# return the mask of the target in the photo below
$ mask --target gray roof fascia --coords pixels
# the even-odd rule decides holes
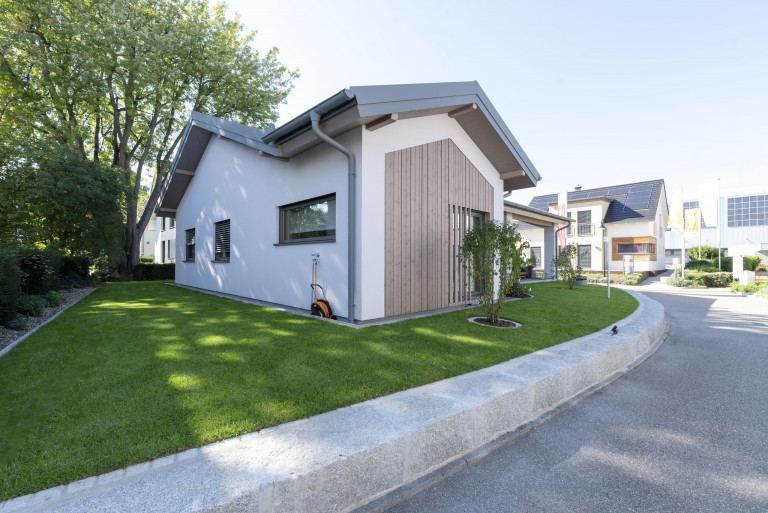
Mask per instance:
[[[541,181],[541,176],[523,150],[477,81],[465,82],[410,84],[375,86],[358,86],[349,88],[356,97],[361,117],[381,115],[396,112],[416,111],[449,106],[458,106],[472,103],[476,103],[499,136],[534,183]]]
[[[192,127],[192,119],[190,119],[185,126],[178,150],[177,150],[170,168],[161,188],[160,193],[153,212],[156,216],[160,209],[175,171],[179,159],[184,149]]]
[[[198,127],[212,133],[266,153],[273,156],[278,156],[277,148],[260,142],[260,137],[264,134],[261,130],[213,116],[193,111],[183,133],[178,149],[162,187],[158,201],[153,212],[158,213],[175,171],[179,160],[186,146],[192,127]]]
[[[303,132],[311,129],[310,111],[317,111],[322,117],[336,114],[352,106],[356,103],[355,95],[351,89],[344,89],[281,126],[265,133],[261,140],[272,147]]]
[[[565,224],[570,224],[572,220],[571,218],[565,217],[555,214],[549,212],[545,212],[528,206],[505,200],[504,203],[505,205],[538,215],[543,215],[559,221],[563,221]]]

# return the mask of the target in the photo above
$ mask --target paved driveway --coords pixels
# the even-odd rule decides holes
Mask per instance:
[[[670,320],[670,335],[665,344],[644,364],[599,392],[461,472],[393,508],[390,512],[605,512],[626,511],[659,512],[768,512],[768,302],[732,295],[726,289],[682,290],[670,288],[657,280],[635,288],[664,304]]]

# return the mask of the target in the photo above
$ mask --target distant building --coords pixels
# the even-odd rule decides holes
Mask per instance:
[[[667,198],[663,179],[584,190],[578,189],[567,193],[568,202],[566,216],[572,220],[570,227],[566,229],[566,243],[578,245],[578,263],[586,272],[604,272],[607,268],[613,273],[622,273],[626,268],[647,275],[659,274],[665,270],[665,234],[668,218]],[[518,225],[521,233],[530,243],[529,257],[537,258],[536,267],[543,269],[546,263],[541,261],[541,249],[549,236],[541,228],[522,222]],[[557,193],[534,197],[529,204],[531,208],[552,214],[557,212]],[[603,241],[606,236],[610,239],[610,247]]]
[[[764,263],[768,263],[768,187],[759,189],[754,187],[746,188],[734,188],[724,189],[718,193],[716,189],[685,193],[683,200],[683,210],[701,208],[701,234],[686,232],[685,241],[686,248],[702,245],[725,248],[727,255],[759,255]],[[666,263],[671,266],[679,264],[682,244],[680,231],[670,231],[666,233],[665,254]]]

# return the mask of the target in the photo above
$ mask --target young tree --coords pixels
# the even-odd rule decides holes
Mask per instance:
[[[484,222],[479,228],[474,228],[467,233],[460,248],[460,259],[467,270],[469,279],[482,285],[480,303],[486,316],[491,324],[499,324],[499,315],[506,293],[519,277],[519,271],[524,260],[523,251],[530,246],[522,237],[514,225],[506,221],[502,222],[493,220]],[[498,290],[494,287],[497,276],[499,283]]]
[[[552,262],[553,266],[557,269],[559,279],[564,281],[568,285],[569,289],[573,289],[575,284],[577,274],[581,274],[582,270],[580,266],[574,267],[574,262],[577,258],[578,252],[578,247],[574,244],[568,244],[563,251],[558,251]]]
[[[44,2],[0,0],[0,116],[5,105],[13,105],[12,123],[39,138],[50,140],[76,151],[82,158],[118,167],[131,188],[126,204],[126,223],[122,262],[129,268],[138,262],[140,237],[151,216],[189,114],[193,110],[264,128],[278,117],[276,109],[292,88],[292,79],[299,75],[278,62],[276,47],[262,57],[250,47],[255,34],[245,34],[238,18],[228,20],[224,3],[211,8],[205,0],[51,0]],[[151,194],[142,215],[138,217],[137,206],[144,178],[152,176]]]

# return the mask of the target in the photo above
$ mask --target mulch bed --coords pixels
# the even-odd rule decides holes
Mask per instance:
[[[62,304],[56,307],[47,307],[41,317],[35,317],[22,315],[18,316],[26,323],[27,327],[25,330],[11,330],[4,327],[0,327],[0,351],[17,340],[41,325],[58,313],[64,310],[90,293],[98,287],[84,287],[58,291],[63,300]]]
[[[480,324],[487,326],[499,328],[516,328],[521,326],[521,324],[514,321],[503,319],[499,319],[498,323],[494,324],[486,317],[475,317],[470,319],[470,321],[475,323]]]

